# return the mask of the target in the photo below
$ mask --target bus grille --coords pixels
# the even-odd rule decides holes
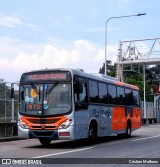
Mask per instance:
[[[43,123],[41,122],[43,121],[39,118],[37,119],[31,118],[27,118],[28,121],[33,124],[48,124],[53,124],[59,121],[61,119],[57,119],[57,118],[55,119],[51,118],[53,119],[48,119],[46,118],[45,120],[45,117]]]

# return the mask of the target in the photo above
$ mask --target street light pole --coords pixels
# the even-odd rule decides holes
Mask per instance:
[[[120,18],[127,17],[139,16],[146,15],[146,13],[139,13],[135,15],[119,16],[117,17],[112,17],[108,18],[107,22],[106,20],[105,29],[105,75],[107,75],[107,66],[106,68],[107,64],[106,62],[107,58],[107,25],[109,21],[109,20],[114,19]]]

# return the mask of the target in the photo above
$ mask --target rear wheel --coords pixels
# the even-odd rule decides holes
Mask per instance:
[[[132,128],[131,127],[131,122],[129,121],[128,120],[127,124],[125,136],[127,137],[131,137]]]
[[[39,139],[40,143],[44,146],[49,146],[51,142],[51,140],[49,139]]]

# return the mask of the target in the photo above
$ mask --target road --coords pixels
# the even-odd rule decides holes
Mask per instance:
[[[68,162],[67,159],[69,159],[69,163],[73,161],[78,163],[76,166],[120,166],[120,167],[124,166],[128,167],[128,164],[121,164],[120,161],[125,159],[129,160],[131,166],[145,166],[139,161],[138,157],[148,161],[153,158],[159,158],[159,159],[154,160],[160,162],[160,125],[150,125],[148,126],[144,126],[140,129],[133,132],[131,138],[125,138],[122,136],[111,136],[99,139],[97,143],[91,146],[86,140],[78,141],[52,141],[50,147],[46,148],[41,145],[38,140],[34,139],[20,140],[16,141],[4,142],[0,143],[0,158],[16,158],[20,159],[20,158],[24,159],[26,158],[30,159],[34,158],[35,159],[52,158],[53,161],[57,158],[65,158],[63,159],[58,159],[56,166],[68,166],[63,163],[63,161]],[[147,164],[147,166],[160,166],[157,164]],[[108,159],[111,163],[113,160],[113,164],[105,164]],[[95,164],[84,164],[86,163],[90,163],[92,160]],[[67,164],[70,166],[75,166],[74,164]],[[113,157],[115,159],[109,159]],[[98,165],[96,163],[101,163]],[[136,164],[132,164],[136,162]],[[61,163],[63,164],[59,165]]]

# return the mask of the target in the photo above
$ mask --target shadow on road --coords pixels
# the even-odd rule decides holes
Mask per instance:
[[[78,140],[72,141],[62,141],[58,140],[54,141],[54,139],[51,144],[48,146],[47,147],[42,145],[41,144],[29,147],[27,148],[42,148],[55,149],[53,148],[60,149],[76,148],[90,146],[104,143],[108,143],[110,142],[124,140],[129,139],[122,135],[115,135],[113,136],[101,137],[97,139],[95,143],[91,143],[89,140],[85,139]],[[134,138],[138,136],[133,136],[130,138]]]

